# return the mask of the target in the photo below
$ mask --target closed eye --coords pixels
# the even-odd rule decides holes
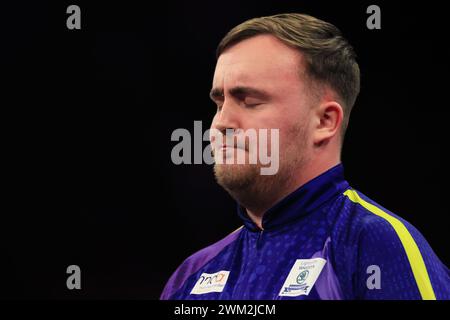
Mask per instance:
[[[255,107],[262,104],[263,102],[261,100],[252,98],[250,97],[245,97],[247,98],[243,99],[243,104],[247,107]]]

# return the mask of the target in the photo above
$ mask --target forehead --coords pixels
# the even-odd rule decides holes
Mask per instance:
[[[220,56],[217,63],[213,81],[213,87],[222,87],[238,85],[260,85],[265,87],[285,84],[286,85],[292,82],[299,82],[302,56],[300,52],[288,46],[273,36],[269,35],[260,35],[242,41],[225,50]]]

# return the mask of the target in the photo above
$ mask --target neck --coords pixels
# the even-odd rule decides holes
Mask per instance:
[[[339,163],[340,163],[340,158],[331,160],[324,160],[314,159],[314,161],[310,161],[294,172],[295,173],[289,172],[287,177],[280,183],[271,183],[271,187],[267,188],[266,192],[259,192],[259,196],[251,197],[254,199],[240,199],[238,202],[245,207],[248,215],[259,228],[263,231],[262,220],[265,213],[267,211],[277,203],[303,185]]]

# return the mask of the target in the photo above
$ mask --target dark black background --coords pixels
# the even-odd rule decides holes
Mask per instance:
[[[387,3],[378,1],[219,1],[110,2],[24,1],[1,5],[1,62],[2,184],[0,232],[0,298],[157,298],[170,274],[191,253],[221,238],[240,225],[233,200],[214,182],[211,167],[206,165],[175,166],[171,161],[171,132],[177,128],[186,128],[193,132],[193,120],[203,120],[205,130],[216,111],[208,96],[215,64],[215,47],[229,29],[248,18],[286,12],[307,13],[336,24],[355,47],[362,72],[362,90],[352,115],[342,156],[347,178],[353,186],[409,221],[419,229],[445,264],[450,266],[447,171],[449,100],[449,62],[447,13],[441,1]],[[66,289],[66,267],[72,264],[80,265],[82,272],[82,291]],[[382,14],[382,30],[368,30],[366,9],[369,4],[379,4]],[[66,9],[71,3],[81,6],[81,30],[67,30]]]

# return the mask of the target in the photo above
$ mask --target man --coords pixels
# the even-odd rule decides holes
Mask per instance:
[[[243,226],[220,241],[196,253],[184,261],[169,280],[160,299],[450,299],[450,275],[421,234],[407,222],[350,187],[344,178],[340,153],[351,110],[360,89],[359,68],[352,48],[335,26],[307,15],[295,14],[281,14],[249,20],[231,30],[219,44],[211,97],[217,105],[217,111],[211,126],[224,135],[231,130],[238,135],[242,130],[270,128],[279,129],[280,160],[278,172],[273,175],[262,175],[259,170],[262,164],[239,164],[216,161],[214,169],[217,181],[239,203],[238,212],[243,221]],[[225,151],[221,156],[228,158],[227,152],[234,147],[225,142],[217,145],[212,141],[216,159],[219,151]],[[248,144],[234,150],[249,156]]]

